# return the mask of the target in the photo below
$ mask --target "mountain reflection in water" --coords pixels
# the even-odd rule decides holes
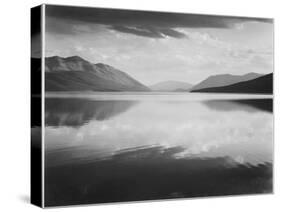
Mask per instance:
[[[70,204],[97,203],[175,198],[184,197],[196,197],[220,195],[251,194],[272,192],[272,150],[273,128],[272,99],[214,100],[194,101],[154,100],[150,94],[149,100],[96,100],[88,98],[46,98],[45,156],[46,168],[46,206],[56,206]]]
[[[208,106],[208,107],[212,109],[224,111],[239,110],[250,112],[257,112],[260,110],[269,112],[273,112],[273,100],[271,99],[244,99],[242,100],[211,100],[203,102]]]
[[[67,126],[78,127],[83,125],[87,123],[92,120],[98,120],[100,121],[108,119],[114,116],[124,112],[137,103],[134,101],[94,101],[85,99],[73,98],[64,99],[54,98],[47,98],[45,102],[46,106],[45,121],[47,126]]]

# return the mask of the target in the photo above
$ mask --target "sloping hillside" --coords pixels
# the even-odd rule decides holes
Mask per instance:
[[[127,74],[111,66],[102,63],[94,64],[87,61],[80,57],[76,56],[64,58],[62,57],[55,56],[53,57],[46,58],[45,63],[45,83],[46,91],[147,91],[150,89],[144,85],[131,77]]]
[[[273,74],[271,73],[252,80],[241,82],[226,86],[216,87],[206,88],[197,90],[193,90],[190,92],[204,92],[223,93],[257,93],[272,94],[273,92]]]
[[[192,90],[197,90],[205,88],[214,87],[218,87],[225,86],[237,83],[254,79],[259,77],[263,75],[262,74],[254,73],[247,73],[249,74],[242,75],[238,75],[224,74],[211,76],[201,82],[193,87],[192,86]]]

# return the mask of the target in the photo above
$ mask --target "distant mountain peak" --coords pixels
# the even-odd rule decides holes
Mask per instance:
[[[61,58],[63,57],[57,56],[49,56],[51,57],[47,57],[45,58],[56,59]]]
[[[197,90],[205,88],[225,86],[245,81],[254,79],[259,77],[263,75],[262,74],[254,73],[255,72],[252,72],[242,75],[224,74],[214,75],[207,77],[207,78],[196,85],[192,87],[192,90]]]
[[[47,62],[48,61],[59,61],[65,59],[59,56],[50,56],[52,57],[47,57],[45,58]]]
[[[260,74],[255,72],[249,72],[249,73],[242,75],[245,76],[258,76],[258,77],[263,75],[264,74]]]
[[[69,71],[93,71],[93,65],[89,62],[78,56],[64,57],[57,56],[53,56],[51,57],[46,57],[45,62],[46,72]]]
[[[182,90],[188,91],[192,86],[192,84],[186,82],[173,80],[169,80],[167,81],[163,81],[150,86],[151,90],[158,91],[177,91],[179,90],[184,91]]]
[[[64,59],[68,60],[77,61],[86,61],[86,60],[79,56],[75,55],[73,56],[65,57]]]
[[[47,60],[59,60],[74,61],[82,61],[89,62],[87,61],[81,57],[76,55],[72,56],[66,57],[57,56],[54,56],[46,57]]]

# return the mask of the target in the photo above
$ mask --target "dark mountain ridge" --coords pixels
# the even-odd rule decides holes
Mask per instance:
[[[239,75],[225,74],[210,76],[196,85],[191,88],[191,90],[197,90],[212,87],[218,87],[225,86],[233,84],[240,82],[251,80],[259,77],[263,75],[261,74],[251,72],[244,75]]]
[[[256,79],[241,82],[226,86],[217,87],[213,87],[195,90],[190,91],[192,92],[204,92],[223,93],[253,93],[272,94],[273,92],[273,73],[256,78]]]
[[[149,91],[150,89],[127,74],[126,73],[106,64],[100,63],[95,64],[88,61],[78,56],[67,57],[65,58],[57,56],[45,58],[45,83],[46,91]]]

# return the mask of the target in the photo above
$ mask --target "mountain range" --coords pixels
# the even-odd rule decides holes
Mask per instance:
[[[64,57],[55,56],[45,58],[45,91],[102,91],[106,92],[113,91],[142,91],[179,92],[200,92],[235,93],[273,93],[273,74],[264,75],[252,72],[244,75],[239,75],[223,74],[210,76],[194,86],[187,82],[175,81],[163,81],[148,87],[135,79],[126,73],[109,65],[101,63],[92,63],[78,56]],[[39,58],[32,58],[31,60],[34,76],[36,73],[40,73],[41,62]],[[37,89],[40,94],[41,86],[37,86],[39,89]],[[32,88],[34,92],[37,90]],[[40,79],[40,74],[38,76]]]
[[[192,92],[204,92],[223,93],[257,93],[272,94],[273,92],[273,73],[265,75],[251,80],[245,81],[240,82],[225,86],[215,87],[211,87],[195,90],[190,91]]]
[[[203,88],[218,87],[225,86],[237,83],[254,79],[259,77],[263,75],[262,74],[254,73],[247,73],[249,74],[241,75],[236,75],[226,74],[216,75],[210,76],[193,87],[192,88],[193,92],[195,90],[205,89]]]
[[[185,82],[177,81],[164,81],[150,86],[150,89],[153,91],[182,91],[180,90],[188,91],[193,85],[189,83]]]
[[[54,57],[47,57],[45,60],[45,87],[46,91],[149,91],[150,89],[127,74],[113,67],[106,64],[100,63],[95,64],[88,61],[78,56],[66,57],[52,56]]]

